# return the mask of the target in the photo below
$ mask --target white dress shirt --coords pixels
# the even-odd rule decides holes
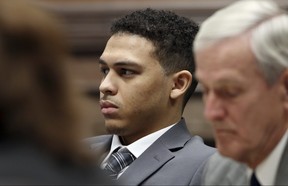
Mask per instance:
[[[109,158],[112,153],[116,148],[121,147],[121,148],[125,147],[137,158],[150,146],[161,136],[171,128],[176,124],[174,124],[167,127],[150,134],[146,136],[141,138],[127,146],[122,145],[118,135],[113,135],[111,147],[109,152],[105,159],[103,161],[101,165],[102,169],[103,168],[106,166],[108,158]],[[127,166],[119,173],[117,178],[123,174],[123,172],[130,166]]]
[[[288,136],[288,132],[286,130],[286,132],[277,145],[274,149],[264,161],[256,167],[255,172],[256,176],[258,180],[261,185],[275,185],[276,174],[278,169],[279,163],[281,160],[282,155],[286,145]],[[248,168],[247,173],[248,174],[248,178],[250,178],[252,174],[253,169]]]

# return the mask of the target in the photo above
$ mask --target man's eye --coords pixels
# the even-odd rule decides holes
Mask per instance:
[[[239,93],[239,91],[237,89],[233,90],[235,89],[231,90],[223,90],[219,91],[219,94],[224,97],[231,98],[236,97]]]
[[[109,69],[107,68],[101,68],[100,70],[102,74],[107,75],[109,71]]]
[[[120,72],[121,75],[131,75],[135,74],[135,72],[131,70],[125,69],[121,69]]]

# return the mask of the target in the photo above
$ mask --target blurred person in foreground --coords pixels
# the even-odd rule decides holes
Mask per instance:
[[[68,49],[64,41],[64,36],[59,26],[52,17],[30,1],[18,0],[0,0],[0,7],[0,150],[0,184],[9,185],[39,185],[43,184],[48,185],[99,184],[103,185],[112,183],[105,180],[99,169],[94,168],[94,161],[86,151],[81,140],[85,135],[85,126],[80,125],[81,115],[77,109],[81,106],[82,99],[75,90],[71,89],[67,71]]]
[[[126,163],[118,173],[113,167],[111,176],[128,185],[199,185],[203,166],[210,155],[214,153],[214,149],[205,145],[200,137],[191,135],[182,116],[185,106],[195,89],[197,82],[194,76],[194,60],[192,50],[193,39],[198,30],[198,25],[188,18],[179,16],[172,12],[161,10],[146,9],[133,12],[115,21],[111,28],[112,35],[108,41],[99,61],[103,77],[100,87],[101,94],[100,98],[101,111],[105,118],[105,126],[110,135],[99,136],[88,139],[92,149],[103,151],[103,159],[102,168],[111,169],[110,159],[117,156],[124,148],[133,159],[131,164]]]
[[[194,43],[194,48],[196,59],[196,75],[199,81],[203,86],[203,97],[205,105],[204,115],[212,124],[215,136],[216,146],[219,151],[208,163],[204,180],[204,185],[253,185],[257,184],[266,185],[288,185],[288,152],[287,137],[288,115],[288,15],[270,0],[242,0],[234,3],[220,10],[204,21]]]

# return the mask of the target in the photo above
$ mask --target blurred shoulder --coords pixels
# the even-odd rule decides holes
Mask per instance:
[[[198,154],[205,155],[203,154],[207,154],[209,156],[215,153],[216,151],[217,150],[213,147],[206,145],[203,140],[200,136],[192,136],[190,140],[189,140],[185,146],[190,149],[194,151],[195,151],[195,149],[197,150]]]
[[[222,156],[219,152],[218,152],[211,156],[205,167],[203,177],[203,181],[204,185],[243,185],[248,184],[248,182],[246,174],[247,167],[246,165],[233,160],[227,157]]]

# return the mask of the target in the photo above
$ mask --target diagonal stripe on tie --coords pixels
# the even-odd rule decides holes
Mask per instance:
[[[123,148],[118,151],[111,154],[111,155],[108,159],[107,164],[104,169],[113,179],[116,179],[119,172],[127,166],[129,165],[136,159],[132,153],[126,148]]]

